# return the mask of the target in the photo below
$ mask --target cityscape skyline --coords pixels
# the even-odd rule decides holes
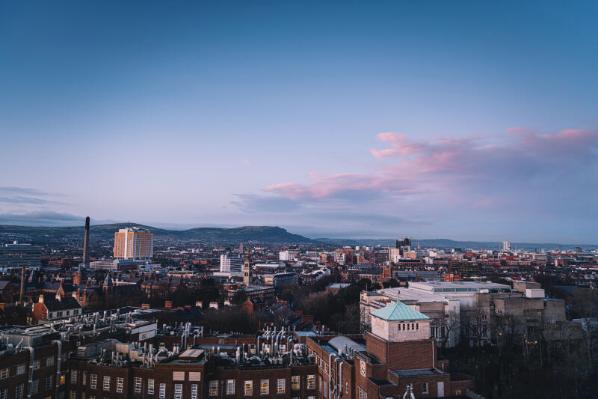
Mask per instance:
[[[124,221],[169,227],[278,225],[306,236],[384,238],[406,235],[415,237],[593,244],[598,216],[591,203],[598,193],[598,124],[593,106],[598,98],[596,37],[598,29],[592,17],[598,9],[594,2],[563,2],[480,4],[473,2],[414,4],[259,4],[235,3],[235,7],[212,4],[169,5],[149,2],[143,9],[132,4],[83,4],[65,1],[47,5],[2,4],[0,15],[0,88],[0,169],[0,224],[81,225],[86,214],[98,221]]]

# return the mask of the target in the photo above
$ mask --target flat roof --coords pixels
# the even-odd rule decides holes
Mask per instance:
[[[393,370],[392,373],[400,377],[407,377],[426,376],[441,375],[446,373],[434,368],[428,369],[415,369],[397,370]]]

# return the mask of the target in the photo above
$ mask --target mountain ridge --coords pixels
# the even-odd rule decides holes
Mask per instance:
[[[130,222],[92,225],[90,229],[90,241],[105,241],[113,239],[114,234],[118,229],[135,226],[150,230],[154,235],[156,241],[180,240],[197,241],[209,243],[237,243],[248,242],[271,244],[315,244],[316,241],[301,235],[291,233],[282,227],[274,226],[245,226],[228,228],[210,227],[198,227],[179,230],[162,228]],[[0,241],[26,240],[36,244],[46,244],[61,241],[77,241],[82,240],[84,230],[83,226],[52,227],[42,226],[37,227],[10,225],[0,225]]]

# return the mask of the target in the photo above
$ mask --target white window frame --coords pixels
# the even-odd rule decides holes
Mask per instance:
[[[282,378],[278,378],[277,381],[277,394],[282,394],[286,393],[286,379]]]
[[[226,381],[226,395],[235,395],[235,382],[237,382],[233,379],[229,379],[227,380]]]

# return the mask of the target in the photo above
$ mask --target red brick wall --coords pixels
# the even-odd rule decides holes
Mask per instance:
[[[372,334],[368,333],[366,339],[367,350],[375,356],[390,369],[406,369],[429,368],[435,367],[435,359],[436,357],[434,339],[400,342],[387,342],[379,338]]]

